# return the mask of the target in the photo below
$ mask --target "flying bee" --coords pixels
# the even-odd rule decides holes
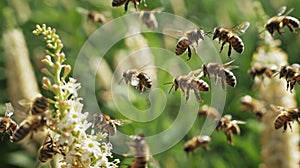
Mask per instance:
[[[254,98],[248,95],[245,95],[247,96],[243,96],[240,100],[242,105],[242,111],[246,111],[248,110],[252,111],[252,113],[256,116],[258,120],[262,120],[261,119],[263,116],[267,111],[266,106],[265,108],[265,103],[262,101]]]
[[[11,138],[12,138],[14,131],[18,129],[18,125],[15,121],[11,119],[11,117],[13,114],[14,110],[11,104],[12,103],[6,103],[6,112],[4,117],[0,117],[0,132],[3,134],[1,138],[2,141],[5,133],[9,135],[10,137]]]
[[[189,96],[191,88],[193,90],[197,101],[200,102],[202,102],[203,101],[200,96],[198,92],[198,91],[202,91],[205,92],[210,90],[210,88],[208,84],[204,81],[193,76],[189,75],[184,75],[186,76],[179,76],[177,77],[173,80],[173,84],[171,88],[170,89],[169,94],[174,86],[175,91],[177,91],[179,87],[183,93],[184,93],[186,97],[186,103],[189,99]],[[187,89],[185,94],[185,87]]]
[[[220,78],[223,90],[226,90],[225,85],[225,83],[232,87],[235,87],[237,82],[235,75],[230,71],[233,69],[238,67],[236,66],[229,66],[234,60],[225,64],[213,63],[203,64],[202,67],[202,72],[205,78],[207,76],[209,77],[214,76],[215,78],[215,83],[217,82],[219,78]]]
[[[248,70],[248,74],[254,79],[256,78],[254,77],[261,77],[262,80],[264,77],[265,76],[269,78],[272,78],[273,76],[276,72],[275,66],[271,67],[261,66],[252,66],[251,69]]]
[[[94,23],[104,23],[106,22],[106,18],[105,15],[102,14],[102,13],[95,11],[89,11],[87,15],[87,18],[89,22]]]
[[[291,66],[287,65],[283,66],[281,66],[279,73],[279,78],[280,78],[284,77],[287,83],[287,91],[290,87],[290,91],[291,93],[293,89],[295,84],[296,84],[296,81],[299,85],[300,83],[300,75],[299,71],[300,65],[298,64],[292,64]],[[278,73],[275,73],[274,76],[278,75]]]
[[[124,79],[126,84],[128,84],[130,81],[130,85],[134,87],[139,89],[140,93],[144,93],[143,92],[145,88],[145,87],[150,89],[152,85],[152,83],[151,79],[146,73],[142,72],[139,71],[135,69],[130,69],[132,70],[128,70],[125,72],[123,72],[123,79]]]
[[[124,157],[135,157],[135,158],[130,165],[127,166],[127,168],[147,168],[148,166],[147,167],[148,162],[152,163],[154,166],[155,167],[159,167],[158,163],[154,161],[153,157],[151,155],[149,147],[143,135],[139,135],[135,136],[130,136],[131,138],[133,140],[127,143],[132,154],[123,154]]]
[[[293,9],[289,10],[285,15],[284,13],[286,10],[286,6],[282,6],[280,9],[278,14],[269,19],[265,25],[266,30],[273,36],[275,31],[277,31],[281,36],[282,34],[281,30],[286,26],[287,26],[292,33],[297,33],[295,29],[299,28],[300,23],[298,19],[294,17],[289,16],[287,15],[293,11]]]
[[[281,129],[279,128],[283,127],[283,132],[285,132],[287,128],[287,126],[288,124],[292,132],[292,128],[291,123],[292,122],[296,120],[300,125],[299,117],[300,119],[300,110],[299,108],[295,108],[285,109],[284,107],[278,106],[277,105],[277,109],[281,112],[280,113],[276,118],[274,122],[274,125],[275,129]]]
[[[192,152],[197,149],[197,148],[202,147],[206,150],[210,150],[211,149],[207,146],[206,145],[211,142],[211,140],[210,136],[203,135],[205,136],[198,136],[194,137],[188,141],[184,144],[184,150],[188,155],[191,151]]]
[[[61,147],[55,143],[53,139],[50,134],[48,134],[43,143],[38,152],[38,158],[41,163],[44,163],[52,159],[56,154],[60,154],[65,155]]]
[[[162,10],[162,8],[158,8],[156,9],[149,11],[151,10],[144,10],[140,12],[140,18],[145,25],[150,29],[153,30],[157,29],[158,25],[157,19],[156,18],[154,14],[156,12],[161,12]]]
[[[220,54],[221,53],[225,44],[227,43],[229,44],[228,55],[228,56],[230,59],[232,47],[236,52],[242,54],[244,50],[244,44],[242,40],[239,36],[240,35],[244,34],[250,25],[250,23],[248,22],[244,22],[240,24],[233,27],[234,28],[228,29],[219,27],[215,27],[214,29],[213,36],[213,40],[217,38],[218,38],[219,42],[223,42],[222,43],[220,50]]]
[[[221,118],[220,115],[219,111],[215,108],[207,105],[203,105],[200,109],[199,107],[198,114],[198,116],[202,117],[201,116],[209,117],[216,121],[220,119]]]
[[[50,105],[48,99],[42,96],[39,96],[34,99],[30,110],[31,114],[19,124],[19,128],[16,130],[15,131],[11,139],[12,142],[17,142],[23,139],[24,138],[31,132],[31,139],[33,136],[33,131],[35,131],[35,132],[47,125],[47,116],[49,113],[48,109]]]
[[[112,6],[115,7],[121,6],[121,5],[125,4],[124,8],[126,13],[128,9],[128,7],[129,2],[132,2],[134,5],[134,7],[137,11],[137,5],[138,5],[140,4],[142,0],[113,0],[112,2]],[[147,6],[145,2],[145,0],[144,1],[144,6]]]
[[[179,39],[176,45],[175,54],[177,55],[181,55],[187,51],[188,52],[188,56],[187,60],[190,60],[192,55],[191,50],[191,46],[196,54],[197,53],[197,49],[196,49],[200,41],[204,40],[204,37],[206,33],[201,29],[196,29],[188,31],[184,33],[181,33],[185,35]]]
[[[98,128],[100,132],[106,133],[108,134],[107,137],[115,135],[116,131],[116,125],[120,126],[124,124],[131,123],[131,121],[130,120],[112,119],[107,115],[99,113],[97,113],[93,115],[93,127],[97,127]]]
[[[217,125],[216,129],[224,131],[225,134],[228,142],[231,146],[232,144],[233,146],[232,137],[233,134],[238,135],[240,134],[240,129],[238,125],[239,124],[244,124],[247,122],[236,120],[232,120],[232,116],[230,114],[226,114],[228,115],[224,115],[217,123]]]

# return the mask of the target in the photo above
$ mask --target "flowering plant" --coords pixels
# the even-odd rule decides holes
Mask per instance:
[[[50,124],[49,127],[52,131],[54,135],[54,142],[59,146],[62,159],[59,162],[59,167],[118,167],[119,160],[115,159],[109,162],[109,158],[112,158],[112,145],[108,142],[103,141],[103,136],[98,136],[92,133],[87,133],[87,129],[93,124],[87,121],[88,112],[82,113],[83,105],[81,102],[82,98],[79,97],[77,92],[80,88],[80,83],[77,83],[76,79],[69,77],[68,76],[71,71],[71,66],[66,64],[65,65],[66,57],[62,50],[63,45],[59,37],[56,33],[56,30],[43,24],[42,26],[37,25],[35,30],[32,33],[36,35],[43,35],[47,45],[46,55],[42,62],[47,66],[41,71],[48,76],[43,78],[42,82],[43,84],[43,89],[50,91],[54,94],[54,98],[49,98],[49,101],[54,104],[54,108],[51,112]]]

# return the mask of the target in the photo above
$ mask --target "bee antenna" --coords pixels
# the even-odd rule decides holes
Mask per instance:
[[[166,85],[169,84],[173,84],[173,82],[167,82],[162,84]]]
[[[278,71],[274,73],[273,76],[273,77],[277,77],[275,76],[279,75],[279,71]]]
[[[120,86],[121,81],[122,83],[123,78],[122,77],[118,83]]]
[[[174,86],[174,85],[173,83],[168,93],[169,93],[169,95],[172,90]]]
[[[260,31],[259,34],[263,33],[263,32],[267,30],[264,29]]]

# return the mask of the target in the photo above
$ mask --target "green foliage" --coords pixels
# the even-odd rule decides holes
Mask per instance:
[[[228,145],[224,133],[215,131],[212,135],[211,150],[198,149],[193,153],[187,156],[183,150],[183,146],[186,141],[199,134],[204,120],[198,118],[193,127],[183,139],[171,148],[164,152],[154,156],[161,166],[166,168],[197,167],[216,167],[220,168],[235,167],[257,167],[261,163],[260,152],[260,137],[261,125],[250,112],[241,112],[240,107],[240,97],[246,94],[253,95],[252,86],[253,82],[247,74],[247,70],[250,68],[252,56],[259,44],[258,39],[260,30],[257,29],[256,24],[259,19],[251,7],[254,1],[241,0],[223,1],[210,1],[186,0],[183,7],[186,12],[181,16],[192,21],[206,31],[211,31],[214,27],[219,25],[229,28],[244,21],[249,21],[251,25],[246,34],[241,37],[245,44],[245,51],[241,56],[233,52],[234,64],[240,67],[234,71],[238,82],[236,88],[227,88],[227,94],[224,114],[230,113],[234,119],[246,121],[246,125],[241,126],[241,135],[233,137],[234,146]],[[43,75],[39,72],[43,65],[39,62],[42,57],[44,48],[42,43],[34,37],[31,33],[37,23],[40,24],[44,23],[56,29],[64,44],[64,53],[68,58],[66,63],[73,65],[82,46],[88,38],[101,24],[91,24],[87,22],[86,17],[75,10],[79,6],[91,10],[107,12],[110,16],[110,20],[125,15],[123,6],[116,8],[111,7],[111,0],[92,0],[88,1],[70,0],[29,0],[25,2],[29,7],[31,13],[26,21],[20,22],[16,7],[8,0],[0,1],[0,20],[5,20],[0,27],[0,37],[10,21],[5,18],[4,10],[11,9],[13,13],[11,20],[16,20],[16,27],[20,27],[24,32],[34,68],[40,83]],[[170,85],[163,85],[163,83],[172,81],[172,77],[165,72],[158,71],[158,80],[153,82],[167,94],[167,104],[163,113],[153,121],[144,123],[136,122],[117,128],[122,132],[129,135],[142,133],[149,135],[158,133],[169,127],[177,116],[177,112],[180,107],[180,102],[183,97],[180,91],[168,93]],[[20,147],[10,143],[5,137],[4,141],[0,141],[1,150],[0,167],[31,167],[35,157],[28,157],[24,153],[20,153]],[[290,63],[299,63],[300,49],[300,36],[290,33],[285,29],[284,36],[275,35],[282,40],[281,48],[288,54]],[[289,8],[295,8],[291,15],[300,18],[300,1],[289,0],[284,3],[283,1],[262,1],[264,9],[269,16],[275,15],[280,6],[285,5]],[[6,83],[4,56],[0,60],[0,84],[0,105],[9,101]],[[152,9],[163,6],[165,12],[173,13],[175,11],[169,0],[149,0],[147,8],[140,5],[141,9]],[[111,102],[102,102],[100,95],[98,101],[103,113],[109,114],[115,118],[124,118]],[[137,109],[144,109],[150,106],[147,94],[139,95],[137,90],[131,90],[135,97],[133,104]],[[113,70],[114,67],[114,55],[120,50],[127,50],[124,41],[119,41],[107,54],[105,58]],[[148,40],[149,47],[166,47],[160,34],[145,33],[144,37]],[[202,61],[196,57],[192,57],[192,60],[186,63],[193,69],[200,68]],[[220,55],[223,62],[228,62],[226,46]],[[121,167],[131,163],[131,159],[121,157]],[[200,94],[206,102],[202,104],[209,104],[210,94]],[[101,86],[97,84],[97,96],[103,92]],[[299,102],[299,86],[296,86],[297,102]],[[218,51],[220,46],[217,41],[212,41]],[[166,61],[164,56],[159,60],[154,60],[158,63]],[[186,60],[188,54],[184,54],[181,59]],[[4,55],[2,46],[0,55]],[[191,94],[190,98],[194,99],[195,95]],[[174,40],[174,48],[171,52],[175,49],[176,44]],[[185,115],[190,115],[188,110]],[[130,2],[129,7],[133,7]]]

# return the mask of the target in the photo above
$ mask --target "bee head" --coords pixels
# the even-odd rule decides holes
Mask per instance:
[[[218,37],[219,37],[221,32],[221,28],[219,27],[215,27],[213,32],[214,36],[213,34],[213,40]]]

